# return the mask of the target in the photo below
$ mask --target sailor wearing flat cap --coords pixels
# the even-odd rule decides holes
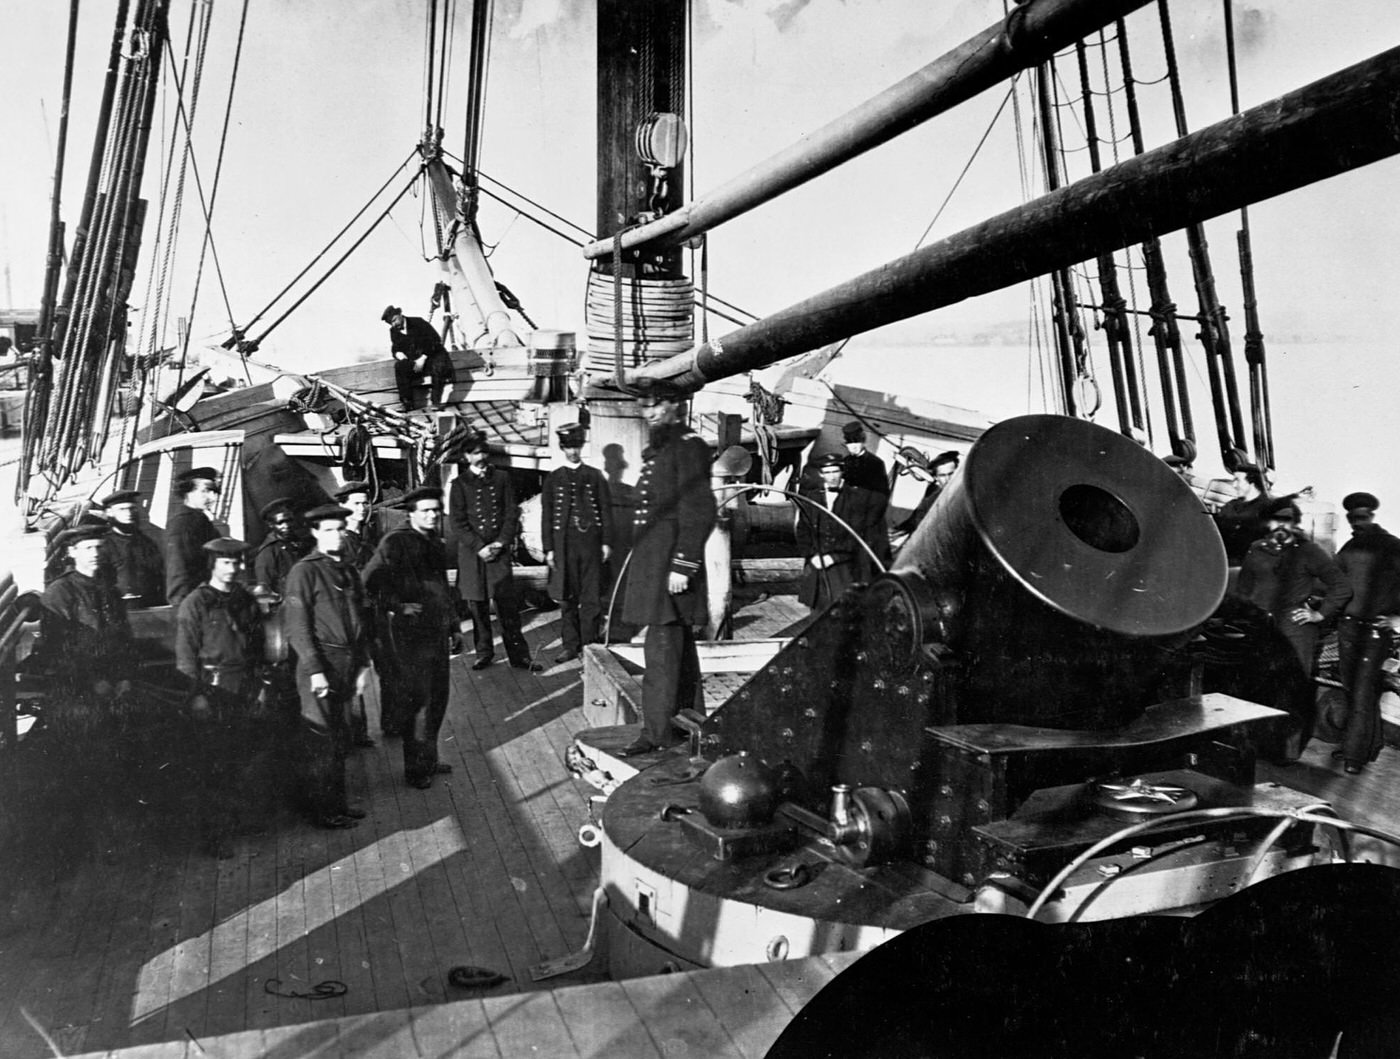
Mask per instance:
[[[849,457],[835,452],[823,455],[815,461],[820,478],[817,484],[804,483],[798,493],[803,499],[798,508],[797,539],[807,563],[799,590],[799,602],[815,610],[824,609],[856,582],[868,582],[875,573],[868,546],[872,551],[877,538],[883,535],[884,498],[868,489],[852,484],[845,475]]]
[[[1346,773],[1356,774],[1377,757],[1383,742],[1379,700],[1383,687],[1381,665],[1393,652],[1396,625],[1400,623],[1400,541],[1375,522],[1375,513],[1381,502],[1370,492],[1354,492],[1341,501],[1353,536],[1337,553],[1337,563],[1352,585],[1353,595],[1344,610],[1338,628],[1339,674],[1346,693],[1347,715],[1327,718],[1335,732],[1327,733],[1320,724],[1322,735],[1335,734],[1339,745],[1334,757],[1342,757]]]
[[[610,558],[613,527],[611,494],[603,472],[581,461],[587,432],[581,424],[571,424],[556,431],[563,462],[546,476],[542,490],[542,536],[549,572],[549,594],[561,603],[561,652],[554,660],[559,665],[578,659],[584,645],[596,642],[601,634],[601,600],[604,564]]]
[[[381,642],[376,661],[379,670],[381,729],[386,737],[403,736],[404,781],[419,790],[431,787],[436,775],[449,773],[452,766],[439,760],[438,737],[445,714],[450,690],[449,638],[456,624],[456,608],[447,580],[450,556],[442,540],[443,490],[433,487],[421,487],[406,494],[399,505],[408,511],[408,525],[386,534],[365,568],[365,584],[383,620],[378,630]]]
[[[115,582],[117,590],[130,607],[154,607],[165,602],[164,577],[164,561],[160,549],[141,527],[141,493],[135,490],[121,490],[101,499],[100,506],[111,530],[105,541],[105,563]]]
[[[258,745],[269,737],[252,713],[260,689],[259,668],[263,650],[263,625],[258,603],[241,581],[249,546],[244,542],[223,536],[202,545],[210,566],[207,580],[184,597],[177,614],[175,650],[177,668],[187,681],[189,714],[194,720],[200,770],[198,821],[203,851],[220,859],[232,855],[229,840],[241,808],[260,799],[256,792],[245,789],[246,766]]]
[[[170,518],[165,530],[165,577],[167,601],[175,608],[198,585],[204,581],[208,566],[202,545],[221,536],[210,515],[220,492],[218,471],[210,467],[197,467],[177,475],[176,487],[182,501],[181,506]]]
[[[294,503],[290,498],[279,497],[264,505],[258,513],[268,531],[256,550],[253,562],[254,580],[259,594],[275,601],[282,596],[285,580],[291,569],[309,551],[309,542],[300,535]]]
[[[389,305],[380,318],[389,325],[392,356],[394,360],[396,387],[404,412],[416,408],[415,388],[424,375],[431,376],[433,385],[438,394],[429,396],[428,405],[432,407],[436,399],[445,402],[455,380],[455,368],[438,332],[428,321],[420,317],[406,316],[398,306]]]
[[[955,450],[948,450],[927,461],[928,471],[924,480],[928,481],[924,494],[914,511],[895,528],[896,532],[904,534],[907,538],[924,519],[939,496],[951,481],[960,464],[961,454]],[[916,478],[921,476],[916,473]]]
[[[344,532],[344,554],[361,572],[373,553],[376,542],[371,535],[370,513],[372,486],[363,481],[348,481],[332,493],[334,500],[349,511]]]
[[[41,635],[62,690],[82,701],[103,702],[127,691],[133,668],[134,645],[124,603],[111,582],[100,574],[104,541],[110,531],[103,525],[82,525],[59,534],[54,545],[65,554],[72,568],[49,584],[42,595]]]
[[[458,591],[470,614],[476,655],[472,668],[481,671],[495,659],[489,605],[494,601],[506,656],[513,667],[538,672],[543,666],[531,660],[530,649],[521,630],[519,594],[513,577],[512,562],[520,516],[508,473],[489,464],[486,437],[479,433],[467,441],[463,453],[465,463],[451,486],[448,517],[457,541]]]
[[[1250,545],[1242,563],[1235,592],[1268,614],[1276,630],[1290,643],[1298,663],[1296,692],[1285,706],[1294,717],[1295,733],[1301,742],[1288,748],[1285,760],[1296,759],[1312,734],[1316,703],[1310,685],[1320,624],[1339,613],[1352,596],[1352,586],[1333,558],[1301,531],[1299,508],[1292,497],[1271,500],[1263,510],[1267,534]],[[1325,586],[1320,600],[1316,596],[1317,585]]]
[[[293,566],[284,584],[284,618],[296,661],[296,680],[301,707],[299,748],[302,768],[302,807],[314,824],[327,828],[353,827],[365,814],[348,803],[345,764],[352,744],[351,703],[360,690],[369,661],[365,593],[358,570],[343,554],[343,533],[349,510],[329,503],[310,509],[304,516],[316,547]]]

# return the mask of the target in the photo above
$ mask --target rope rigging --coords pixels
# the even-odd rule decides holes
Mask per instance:
[[[1236,460],[1235,450],[1245,451],[1245,439],[1224,308],[1218,298],[1203,225],[1196,223],[1187,226],[1186,232],[1199,308],[1200,339],[1205,351],[1212,401],[1221,453],[1228,467]],[[1158,0],[1158,9],[1171,90],[1173,115],[1178,138],[1188,134],[1180,74],[1176,58],[1170,12],[1166,0]]]

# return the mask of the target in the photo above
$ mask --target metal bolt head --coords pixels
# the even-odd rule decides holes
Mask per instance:
[[[988,814],[991,809],[990,805],[986,799],[978,799],[975,805],[976,808],[979,813]]]
[[[811,707],[808,707],[803,710],[804,717],[811,719],[815,719],[817,716],[817,712],[815,708]]]
[[[874,747],[873,740],[867,739],[860,742],[860,748],[864,753],[868,754],[873,752]]]
[[[872,681],[872,688],[877,691],[884,690],[886,686],[886,681],[882,678],[877,678]]]
[[[911,688],[907,685],[900,684],[896,690],[897,694],[902,697],[907,697],[911,695]]]
[[[793,740],[795,732],[790,728],[783,728],[780,732],[780,737],[785,740]]]
[[[937,823],[938,827],[945,830],[951,828],[952,824],[952,817],[948,814],[940,814],[937,818]]]

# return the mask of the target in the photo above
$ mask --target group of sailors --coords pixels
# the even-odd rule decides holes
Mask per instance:
[[[113,706],[132,696],[141,653],[128,621],[127,607],[172,605],[180,722],[196,727],[187,745],[200,759],[201,831],[209,852],[227,856],[248,760],[273,739],[299,809],[318,827],[347,829],[366,815],[348,796],[345,762],[356,747],[373,746],[363,698],[371,667],[378,675],[381,733],[402,740],[404,781],[423,790],[452,768],[439,757],[438,738],[448,705],[450,659],[464,650],[460,635],[471,622],[477,672],[494,663],[493,603],[508,664],[529,672],[542,672],[521,631],[520,598],[511,569],[519,518],[509,473],[491,466],[484,434],[467,437],[448,505],[440,487],[417,487],[396,502],[407,524],[374,540],[370,520],[371,486],[349,481],[333,492],[334,502],[298,512],[290,499],[275,499],[260,510],[268,533],[257,547],[221,534],[209,515],[222,486],[214,468],[192,468],[177,477],[181,505],[168,521],[163,552],[140,527],[141,494],[125,490],[101,500],[102,520],[66,530],[55,538],[53,551],[66,567],[43,592],[42,654],[54,685],[54,699],[92,717],[116,716]],[[663,408],[643,461],[624,620],[654,627],[647,640],[646,731],[633,752],[674,742],[669,717],[699,700],[699,667],[691,625],[704,621],[703,543],[715,521],[705,444],[678,424],[679,400],[645,398],[644,409]],[[603,473],[581,462],[585,428],[574,425],[558,431],[563,461],[544,481],[544,544],[550,566],[550,594],[562,604],[560,664],[577,660],[584,645],[602,638],[600,602],[613,527],[612,501]],[[455,556],[444,541],[444,521],[451,525]],[[447,576],[456,567],[456,591]]]

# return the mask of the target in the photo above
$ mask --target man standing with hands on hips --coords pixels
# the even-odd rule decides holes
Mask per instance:
[[[643,733],[621,753],[627,757],[674,744],[670,721],[683,708],[702,705],[700,669],[693,626],[706,622],[707,598],[703,561],[704,546],[716,522],[716,504],[709,485],[711,459],[708,445],[682,422],[684,406],[681,396],[651,384],[638,395],[638,404],[650,431],[638,483],[633,547],[630,555],[623,618],[629,624],[647,627],[644,650]]]

